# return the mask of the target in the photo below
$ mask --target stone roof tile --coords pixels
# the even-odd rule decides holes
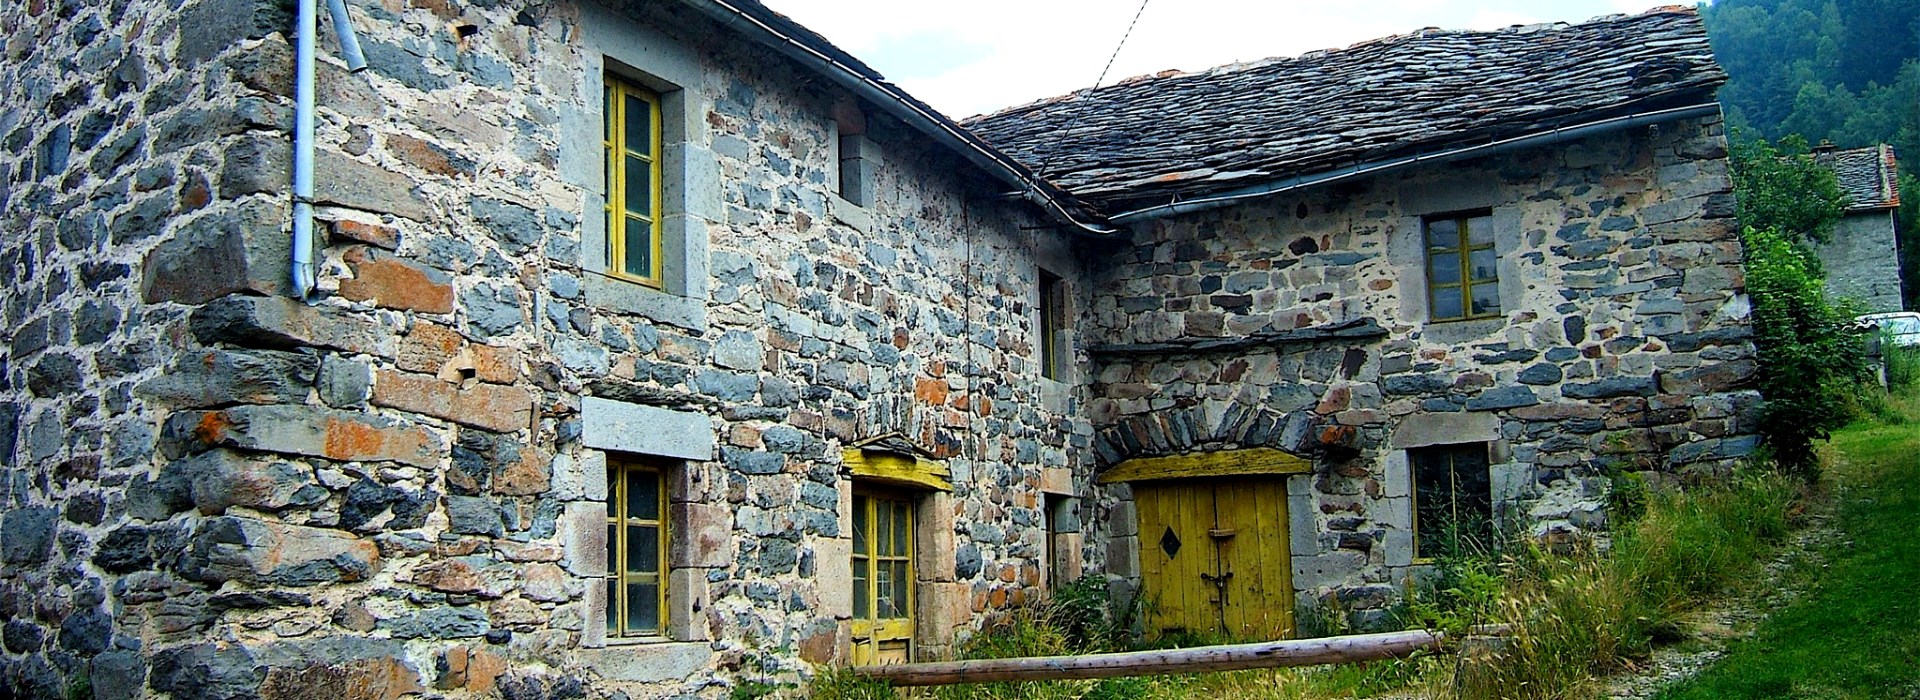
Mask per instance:
[[[1814,155],[1817,161],[1831,168],[1835,173],[1842,191],[1849,196],[1848,211],[1865,211],[1895,208],[1900,205],[1897,171],[1893,149],[1888,144],[1838,151],[1816,150]]]
[[[1039,175],[1098,205],[1175,199],[1332,170],[1344,166],[1509,137],[1597,119],[1708,102],[1725,77],[1713,59],[1702,21],[1692,8],[1670,7],[1632,16],[1607,16],[1583,23],[1518,26],[1496,31],[1423,30],[1295,57],[1229,65],[1193,73],[1166,72],[1072,93],[968,120],[965,126],[1037,171]]]

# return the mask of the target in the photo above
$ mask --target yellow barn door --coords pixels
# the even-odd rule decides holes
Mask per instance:
[[[1294,596],[1290,580],[1287,503],[1284,475],[1137,482],[1133,486],[1140,522],[1141,563],[1149,633],[1156,635],[1184,633],[1235,640],[1265,640],[1287,638],[1294,634]]]

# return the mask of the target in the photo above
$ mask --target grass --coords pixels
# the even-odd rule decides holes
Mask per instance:
[[[1788,478],[1752,470],[1720,486],[1652,496],[1643,517],[1617,531],[1611,553],[1577,552],[1564,556],[1521,545],[1502,562],[1508,581],[1506,593],[1491,605],[1490,621],[1511,626],[1504,642],[1463,653],[1451,684],[1454,696],[1465,698],[1561,699],[1587,691],[1596,678],[1631,667],[1660,643],[1678,641],[1681,616],[1749,574],[1790,531],[1789,516],[1798,486]]]
[[[1910,391],[1906,397],[1890,399],[1893,409],[1906,420],[1864,420],[1836,434],[1828,447],[1828,473],[1835,493],[1834,525],[1843,535],[1822,547],[1810,564],[1789,569],[1782,583],[1805,592],[1781,610],[1774,611],[1749,638],[1736,642],[1716,665],[1697,677],[1662,693],[1661,700],[1762,698],[1853,699],[1920,698],[1920,431],[1911,424],[1920,418],[1920,400]]]

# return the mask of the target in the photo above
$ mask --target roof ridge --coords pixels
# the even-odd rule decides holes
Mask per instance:
[[[1084,87],[1063,94],[1042,98],[959,120],[964,125],[1070,100],[1074,98],[1121,87],[1134,87],[1155,81],[1193,77],[1213,77],[1286,64],[1296,64],[1363,49],[1392,46],[1400,43],[1439,37],[1466,36],[1531,35],[1543,32],[1591,27],[1601,24],[1646,18],[1663,15],[1698,15],[1697,9],[1689,6],[1668,5],[1651,8],[1638,14],[1617,13],[1597,16],[1578,22],[1548,22],[1529,24],[1516,24],[1494,29],[1451,29],[1432,27],[1357,41],[1346,46],[1309,50],[1293,56],[1275,56],[1245,61],[1236,61],[1195,70],[1168,69],[1126,77],[1107,84]]]

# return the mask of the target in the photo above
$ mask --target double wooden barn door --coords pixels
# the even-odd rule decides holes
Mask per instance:
[[[1140,553],[1148,631],[1152,635],[1185,634],[1238,641],[1282,639],[1294,636],[1294,596],[1290,579],[1287,500],[1284,476],[1244,476],[1138,482],[1132,485],[1140,522]]]

